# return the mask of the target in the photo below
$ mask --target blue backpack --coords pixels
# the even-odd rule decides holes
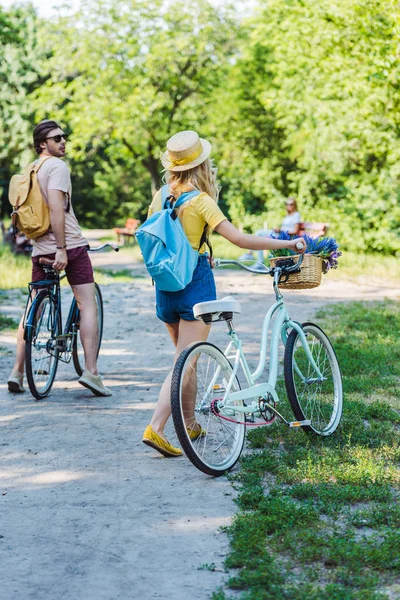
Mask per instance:
[[[138,228],[136,235],[144,260],[147,270],[159,290],[173,292],[182,290],[192,281],[193,273],[198,261],[199,254],[191,246],[177,216],[176,209],[192,198],[200,194],[198,190],[184,193],[178,198],[173,207],[167,195],[169,190],[167,185],[162,187],[162,209],[149,217],[142,226]]]

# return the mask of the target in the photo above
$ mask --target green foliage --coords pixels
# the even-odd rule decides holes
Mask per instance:
[[[226,561],[226,567],[239,570],[229,580],[229,587],[242,590],[245,598],[331,599],[383,599],[400,572],[400,513],[396,501],[400,486],[399,470],[400,446],[398,431],[400,405],[393,387],[393,379],[400,379],[400,342],[397,334],[400,316],[400,304],[392,302],[368,304],[357,303],[334,306],[320,314],[318,320],[330,333],[343,371],[345,398],[343,422],[337,432],[330,438],[306,437],[303,432],[291,430],[280,425],[254,430],[248,434],[250,445],[259,449],[241,459],[241,470],[231,478],[240,486],[237,501],[240,511],[227,531],[231,544],[231,552]],[[378,385],[378,392],[372,388],[367,392],[355,383],[360,372]],[[377,350],[371,357],[371,345]],[[371,330],[375,336],[371,343]]]
[[[34,122],[52,116],[72,131],[67,158],[72,169],[75,209],[82,224],[103,227],[132,216],[144,219],[151,195],[160,183],[161,166],[159,156],[169,136],[180,129],[196,129],[213,142],[213,156],[218,161],[221,185],[221,207],[239,227],[249,231],[279,225],[284,214],[283,197],[298,195],[303,220],[330,222],[330,233],[346,251],[376,252],[395,255],[400,252],[399,226],[400,212],[399,72],[397,65],[400,19],[396,0],[258,0],[249,19],[241,21],[233,9],[204,0],[179,5],[161,0],[85,0],[79,13],[53,20],[50,27],[36,15],[33,7],[17,7],[0,11],[0,186],[3,191],[3,216],[6,205],[7,182],[13,171],[33,157],[28,147]]]
[[[27,285],[30,280],[32,267],[30,258],[26,256],[13,254],[8,245],[0,245],[0,289],[5,290],[17,288],[23,288],[27,291]]]
[[[216,9],[206,0],[180,5],[157,0],[146,3],[136,0],[108,0],[101,2],[86,0],[80,13],[55,25],[52,37],[45,35],[53,54],[50,64],[52,75],[51,84],[42,89],[37,99],[37,108],[46,108],[42,116],[57,112],[73,132],[69,149],[74,174],[79,179],[74,194],[79,197],[78,215],[85,215],[86,223],[98,224],[106,222],[111,215],[144,217],[151,197],[150,181],[153,193],[160,183],[160,155],[170,135],[180,129],[197,128],[210,116],[211,93],[221,82],[227,67],[227,60],[235,48],[237,27],[228,10]],[[63,44],[57,44],[62,34]]]
[[[34,112],[30,96],[46,79],[45,69],[42,70],[42,60],[44,52],[38,41],[39,20],[33,7],[29,5],[15,7],[6,12],[0,10],[0,199],[0,219],[10,213],[10,206],[7,199],[9,177],[33,158],[32,145],[32,126],[34,119]]]
[[[235,82],[227,93],[234,94],[225,134],[232,143],[224,144],[223,159],[227,167],[228,197],[236,220],[242,219],[252,204],[259,203],[259,213],[273,215],[275,225],[280,223],[275,215],[277,201],[291,194],[299,195],[303,220],[330,222],[332,234],[350,250],[378,250],[388,253],[400,251],[399,162],[398,118],[399,112],[399,75],[396,56],[399,39],[399,14],[395,0],[376,0],[366,3],[355,0],[287,0],[261,1],[256,16],[247,23],[248,37],[233,74]]]

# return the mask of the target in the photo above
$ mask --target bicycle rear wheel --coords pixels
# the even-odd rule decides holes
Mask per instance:
[[[287,339],[284,358],[284,371],[287,394],[295,416],[299,420],[310,420],[310,425],[302,427],[306,431],[312,431],[319,435],[326,436],[332,434],[340,423],[343,407],[343,398],[342,381],[339,364],[332,345],[328,337],[321,328],[312,323],[303,323],[302,327],[305,334],[309,351],[322,376],[319,377],[308,357],[297,331],[293,329]]]
[[[72,353],[73,363],[77,374],[81,376],[83,372],[85,363],[84,360],[84,352],[82,342],[80,336],[80,312],[77,307],[77,313],[75,318],[75,322],[77,330],[74,339]],[[102,339],[104,318],[103,302],[100,287],[95,282],[95,299],[97,307],[98,342],[97,356],[99,353]]]
[[[245,437],[245,415],[235,411],[233,407],[218,414],[217,399],[222,399],[232,373],[232,367],[223,353],[214,344],[199,342],[188,347],[181,353],[174,367],[171,386],[171,407],[176,432],[183,449],[191,462],[200,470],[207,474],[219,476],[231,469],[237,461],[242,451]],[[235,377],[231,388],[232,392],[240,389],[239,383]],[[237,401],[235,406],[243,406],[243,401]]]
[[[26,363],[26,372],[29,388],[33,396],[39,400],[49,395],[55,378],[58,365],[58,352],[56,336],[61,335],[61,324],[55,301],[48,293],[41,291],[33,302],[28,314],[25,327],[26,331],[25,359]]]

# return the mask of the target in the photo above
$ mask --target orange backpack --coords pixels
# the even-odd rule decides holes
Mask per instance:
[[[9,202],[13,207],[13,211],[11,215],[13,226],[25,234],[28,238],[35,239],[45,234],[48,230],[50,226],[50,214],[48,206],[45,203],[41,193],[37,177],[37,173],[42,165],[51,156],[46,156],[30,164],[29,164],[23,174],[17,174],[11,177],[9,189]]]

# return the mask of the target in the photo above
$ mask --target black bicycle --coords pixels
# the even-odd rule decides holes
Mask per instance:
[[[38,261],[43,265],[45,276],[43,280],[29,283],[29,295],[26,307],[24,322],[25,355],[26,373],[29,388],[33,396],[39,400],[49,395],[56,375],[59,361],[68,363],[72,360],[77,374],[81,376],[84,369],[84,355],[82,343],[80,337],[80,312],[75,298],[72,299],[67,320],[63,332],[62,327],[61,292],[60,281],[66,277],[65,273],[61,275],[52,266],[54,260],[42,258]],[[97,355],[99,352],[102,338],[104,315],[102,296],[100,288],[95,282],[95,296],[97,307],[98,332],[99,336]],[[91,252],[97,252],[109,248],[118,251],[118,246],[110,242],[99,247],[87,250]]]

